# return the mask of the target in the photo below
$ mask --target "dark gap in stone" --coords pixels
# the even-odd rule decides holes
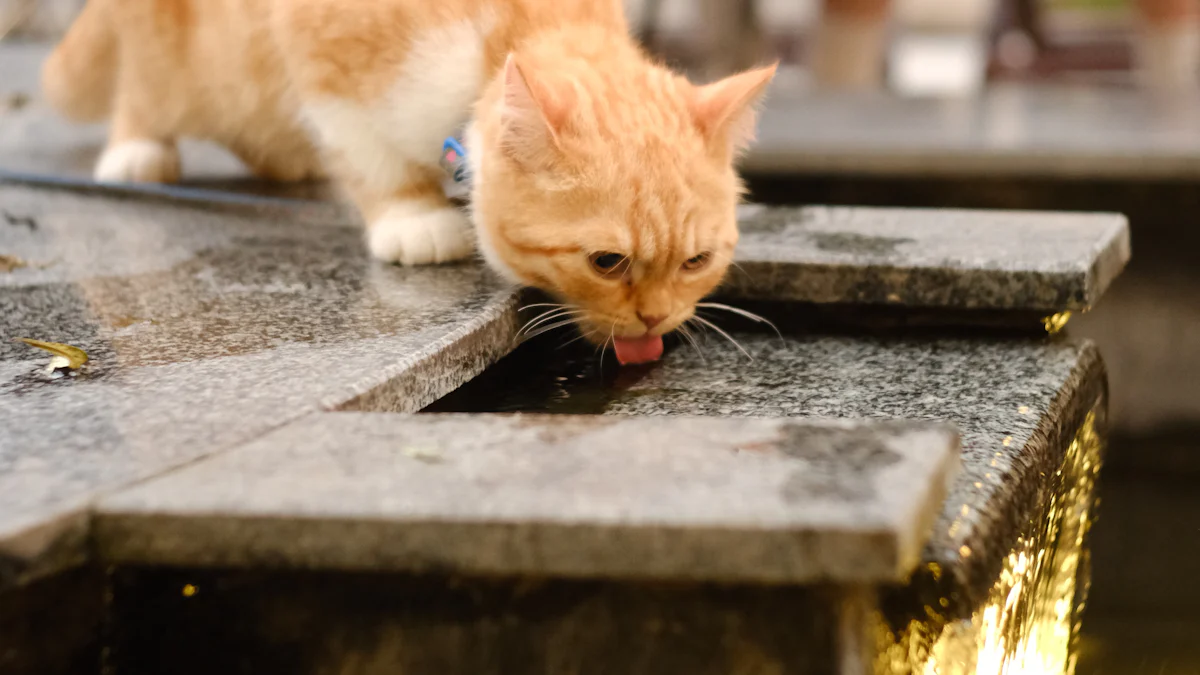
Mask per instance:
[[[104,616],[105,580],[103,571],[94,566],[83,566],[36,580],[27,584],[0,591],[0,673],[7,675],[93,675],[100,672]]]
[[[571,327],[532,338],[475,378],[421,411],[434,413],[493,412],[527,412],[557,414],[602,414],[608,405],[655,368],[655,364],[619,367],[611,351],[602,352],[596,345],[577,339],[579,333]],[[824,305],[809,303],[743,301],[725,300],[728,304],[754,312],[773,322],[783,335],[849,335],[883,339],[972,337],[992,340],[1013,339],[1046,339],[1040,313],[966,310],[957,312],[880,306]],[[774,334],[769,326],[730,313],[714,312],[713,321],[736,337],[748,334]],[[666,337],[666,352],[692,348],[675,332]],[[527,294],[525,303],[545,302],[546,298],[536,293]],[[522,314],[522,324],[537,315],[539,309]],[[711,348],[727,348],[716,344],[722,338],[710,335]]]
[[[104,668],[122,675],[213,675],[297,675],[327,673],[434,675],[498,675],[512,673],[568,672],[583,675],[687,673],[701,675],[747,672],[833,673],[836,620],[834,597],[829,590],[791,587],[631,584],[597,580],[572,581],[524,578],[460,578],[451,574],[407,575],[322,571],[120,568],[112,576],[113,641]]]

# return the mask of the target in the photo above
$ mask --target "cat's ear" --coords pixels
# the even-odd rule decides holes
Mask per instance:
[[[777,69],[778,62],[766,67],[743,72],[695,89],[691,104],[692,112],[697,126],[710,143],[716,144],[722,151],[740,152],[748,146],[755,136],[756,109]]]
[[[501,116],[503,131],[503,148],[515,159],[523,163],[542,164],[552,160],[559,147],[559,135],[565,122],[566,108],[553,92],[527,76],[514,55],[510,54],[506,60],[503,76],[503,95]]]

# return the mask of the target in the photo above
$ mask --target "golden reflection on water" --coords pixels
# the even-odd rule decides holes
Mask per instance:
[[[1047,333],[1052,336],[1057,334],[1066,326],[1072,315],[1072,311],[1064,311],[1042,318],[1043,324]]]
[[[1040,510],[1007,558],[986,602],[969,619],[949,620],[931,606],[924,607],[924,617],[912,619],[902,631],[892,632],[880,616],[880,649],[875,668],[876,674],[969,675],[1049,675],[1074,673],[1075,649],[1088,581],[1084,543],[1091,519],[1102,444],[1095,428],[1094,414],[1089,414],[1068,448],[1060,468],[1053,477]],[[941,576],[941,568],[931,563],[935,578]]]

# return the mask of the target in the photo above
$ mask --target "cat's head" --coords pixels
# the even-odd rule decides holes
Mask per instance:
[[[545,290],[563,301],[583,334],[598,344],[613,339],[619,360],[630,362],[654,360],[662,353],[662,337],[693,316],[697,303],[720,283],[731,263],[738,237],[735,210],[744,190],[732,163],[754,134],[754,110],[776,67],[749,71],[706,86],[695,86],[675,74],[642,61],[627,70],[527,64],[512,56],[481,106],[471,138],[474,171],[472,203],[484,254],[494,268],[516,281]]]

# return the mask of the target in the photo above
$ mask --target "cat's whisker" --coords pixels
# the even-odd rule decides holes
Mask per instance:
[[[547,307],[551,309],[542,312],[533,318],[522,327],[522,331],[532,323],[550,314],[556,313],[562,310],[578,310],[579,308],[573,305],[565,303],[543,302],[541,303],[533,303],[522,306],[517,309],[518,313],[523,312],[530,309]]]
[[[603,366],[605,353],[607,350],[609,342],[609,338],[605,338],[607,339],[598,347],[597,351],[599,355],[599,372],[602,377],[603,374]]]
[[[689,342],[689,343],[696,352],[701,361],[706,364],[706,359],[698,343],[685,322],[678,327],[681,336]]]
[[[576,324],[576,320],[572,318],[556,322],[546,326],[544,326],[526,335],[524,339],[526,341],[530,340],[538,336],[556,329]]]
[[[562,303],[533,303],[518,308],[518,312],[523,311],[528,309],[541,307],[564,308],[575,308],[574,306]]]
[[[545,312],[526,323],[517,333],[518,337],[525,333],[530,331],[542,324],[558,319],[562,319],[568,317],[577,317],[585,312],[582,310],[558,309]]]
[[[581,310],[577,311],[570,311],[562,310],[555,314],[544,316],[533,322],[528,327],[525,331],[531,331],[539,326],[552,321],[570,318],[575,319],[586,313]]]
[[[595,335],[598,331],[593,329],[586,333],[582,333],[578,336],[571,339],[559,346],[557,349],[562,349],[578,341]]]
[[[604,357],[609,343],[615,341],[615,329],[616,321],[614,321],[610,330],[610,336],[606,340],[601,347],[600,356],[599,372],[602,378],[603,374],[603,369]]]
[[[704,340],[704,344],[707,344],[710,336],[713,332],[707,323],[702,321],[702,317],[707,318],[707,317],[698,311],[687,321],[695,323],[690,324],[699,330],[700,337]]]
[[[714,309],[726,311],[746,318],[756,322],[765,324],[771,328],[782,339],[783,337],[781,332],[773,322],[759,315],[749,311],[720,303],[708,302],[702,302],[695,305],[698,307]]]
[[[715,252],[712,254],[714,258],[718,257],[728,262],[733,267],[743,274],[747,274],[745,270],[734,258],[734,255]]]
[[[754,361],[754,357],[735,339],[728,333],[710,321],[700,316],[694,316],[696,320],[712,329],[725,338],[752,361]]]
[[[531,319],[518,330],[517,333],[519,335],[533,323],[549,315],[553,315],[565,310],[565,308],[557,308],[549,310],[540,313]]]

